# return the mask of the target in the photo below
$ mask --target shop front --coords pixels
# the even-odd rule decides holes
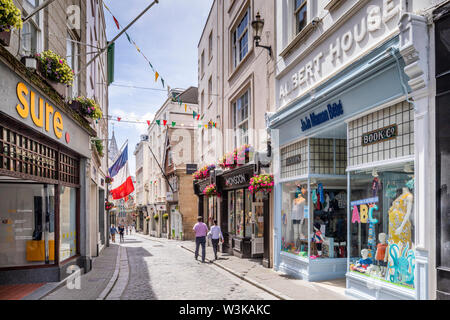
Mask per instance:
[[[0,57],[0,76],[2,84],[2,98],[0,102],[0,210],[0,284],[60,281],[68,276],[78,267],[90,271],[90,260],[86,245],[86,203],[89,197],[89,192],[86,188],[88,174],[80,174],[84,172],[89,172],[90,134],[95,134],[86,120],[74,120],[76,116],[53,90],[37,78],[30,79],[30,72],[20,65],[11,66]]]
[[[269,197],[267,193],[259,192],[253,194],[249,188],[251,179],[256,173],[257,168],[255,164],[248,164],[231,170],[225,171],[217,176],[217,188],[220,195],[221,203],[221,227],[224,237],[223,252],[227,252],[242,258],[261,258],[268,253],[269,248],[264,245],[264,232],[268,229],[267,225],[269,222]]]
[[[274,147],[275,189],[275,229],[274,233],[275,259],[274,268],[310,281],[346,278],[346,294],[361,299],[420,299],[426,297],[429,283],[428,256],[431,249],[423,243],[420,235],[430,231],[425,219],[427,198],[433,196],[417,182],[426,181],[427,171],[423,151],[429,139],[423,120],[418,114],[421,108],[429,108],[425,101],[409,100],[415,89],[405,68],[411,61],[404,57],[416,35],[409,20],[422,25],[423,20],[397,14],[397,18],[384,24],[385,37],[359,58],[338,72],[325,69],[329,57],[323,52],[323,75],[333,75],[315,87],[313,92],[294,97],[285,88],[284,83],[296,80],[288,73],[278,81],[283,108],[271,117],[269,126],[272,130],[272,143]],[[400,32],[394,32],[400,18]]]

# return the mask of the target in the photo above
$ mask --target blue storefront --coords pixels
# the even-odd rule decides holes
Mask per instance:
[[[416,264],[416,243],[415,238],[420,222],[416,184],[419,177],[415,177],[418,162],[415,127],[416,110],[407,96],[411,91],[404,69],[405,63],[400,53],[401,35],[395,35],[349,66],[301,97],[286,105],[270,117],[269,125],[274,149],[275,192],[274,243],[274,269],[310,281],[346,278],[346,293],[355,298],[378,299],[416,299],[421,297],[428,284],[427,266],[428,260]]]

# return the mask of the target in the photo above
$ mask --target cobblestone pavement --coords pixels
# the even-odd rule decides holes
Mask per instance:
[[[196,261],[191,253],[181,248],[177,242],[155,240],[135,234],[126,236],[124,245],[128,254],[129,270],[129,278],[128,283],[120,299],[127,300],[156,299],[161,300],[224,300],[233,299],[237,300],[246,299],[254,300],[275,299],[277,298],[209,263],[203,263]]]

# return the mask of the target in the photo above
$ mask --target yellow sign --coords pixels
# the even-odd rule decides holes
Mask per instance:
[[[45,110],[44,107],[44,99],[40,96],[38,106],[36,106],[36,99],[35,92],[28,89],[24,83],[20,82],[17,85],[17,96],[20,102],[16,107],[18,114],[25,119],[31,114],[31,119],[36,126],[42,128],[45,126],[45,131],[50,132],[50,126],[52,125],[55,136],[59,139],[63,136],[63,120],[60,112],[56,111],[53,106],[45,102]],[[53,114],[53,119],[50,118]]]

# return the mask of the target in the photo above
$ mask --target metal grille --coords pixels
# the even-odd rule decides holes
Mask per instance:
[[[349,133],[349,165],[354,166],[377,161],[386,160],[402,157],[414,154],[414,110],[410,104],[405,101],[387,108],[374,112],[356,120],[350,122],[348,127]],[[396,138],[389,140],[364,146],[362,146],[362,135],[375,130],[394,124],[398,125],[398,132]]]
[[[310,141],[310,173],[315,174],[345,174],[346,164],[347,166],[346,155],[346,139],[333,139],[311,138]]]
[[[308,166],[308,155],[307,150],[308,146],[308,142],[305,138],[305,140],[300,141],[293,144],[285,147],[281,149],[281,177],[284,178],[292,177],[302,175],[306,175]],[[287,165],[287,161],[289,158],[300,155],[301,161],[298,163]]]
[[[59,155],[59,180],[68,184],[77,185],[79,184],[79,161],[75,158],[61,152]]]
[[[27,176],[37,177],[44,181],[52,182],[56,182],[57,178],[56,164],[57,156],[57,150],[47,146],[46,145],[3,126],[0,126],[0,146],[1,150],[0,159],[0,171],[3,170],[11,175],[24,178]]]

